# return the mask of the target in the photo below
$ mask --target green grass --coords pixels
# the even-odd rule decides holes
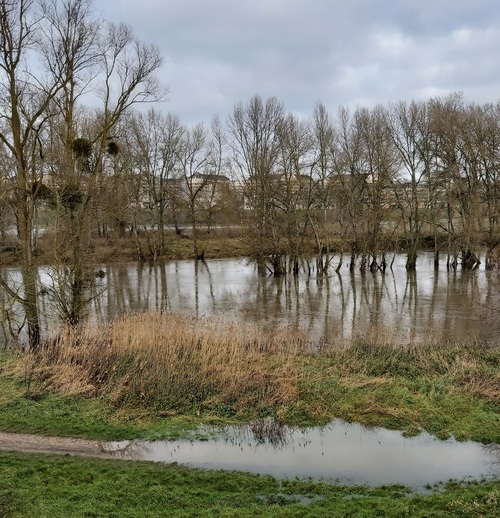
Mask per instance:
[[[125,397],[119,404],[105,394],[65,395],[43,377],[28,377],[22,368],[12,369],[18,359],[5,352],[0,355],[0,431],[8,431],[103,439],[162,438],[171,439],[197,435],[198,424],[242,421],[271,414],[288,424],[320,424],[337,417],[366,424],[404,430],[409,435],[424,429],[438,436],[500,443],[499,380],[499,350],[474,344],[432,345],[415,348],[397,348],[358,341],[346,349],[326,351],[317,355],[299,354],[293,358],[294,379],[286,379],[287,399],[272,399],[265,390],[253,396],[260,404],[246,407],[239,401],[201,399],[195,403],[179,399],[179,408],[164,408],[157,402],[151,407],[137,399]],[[477,483],[451,483],[427,495],[410,494],[404,487],[345,487],[309,481],[280,481],[267,476],[191,469],[175,465],[10,453],[0,453],[0,517],[56,517],[261,516],[295,516],[332,517],[336,516],[495,517],[500,516],[500,481]],[[272,363],[277,358],[271,355],[267,360]]]
[[[75,517],[211,517],[215,516],[230,517],[251,516],[274,517],[396,516],[429,517],[497,517],[500,507],[500,482],[476,483],[450,483],[444,488],[425,495],[412,494],[400,486],[375,488],[361,487],[346,487],[308,481],[280,481],[271,477],[223,471],[205,471],[178,466],[139,462],[132,462],[10,453],[0,453],[0,517],[68,518]]]
[[[375,368],[377,352],[366,352],[364,356],[367,365],[360,367],[356,358],[347,358],[341,353],[334,352],[323,357],[310,359],[303,368],[299,403],[280,414],[296,415],[302,408],[304,421],[313,412],[327,422],[332,416],[371,426],[380,426],[404,431],[408,435],[414,435],[424,430],[443,439],[453,436],[459,440],[471,440],[500,443],[500,409],[498,399],[494,396],[473,390],[460,380],[460,374],[451,372],[454,367],[442,364],[443,372],[434,372],[424,365],[419,365],[418,360],[402,356],[397,365],[386,363]],[[487,360],[479,360],[476,356],[476,362],[489,374],[484,377],[498,383],[498,367]],[[451,351],[450,356],[460,357],[468,353],[479,356],[483,352],[457,348],[455,356]],[[415,371],[411,375],[401,371],[409,366]],[[490,351],[491,356],[498,356],[498,351]]]
[[[246,405],[234,397],[235,392],[229,392],[227,400],[220,396],[192,401],[188,393],[185,402],[179,397],[175,407],[154,399],[155,382],[153,378],[150,386],[154,405],[132,398],[125,398],[118,403],[104,394],[98,396],[64,395],[42,381],[32,380],[29,386],[24,375],[7,374],[8,354],[0,355],[0,431],[33,433],[101,439],[163,438],[168,439],[194,436],[197,425],[243,422],[270,415],[287,424],[311,425],[324,424],[336,418],[368,425],[401,430],[409,436],[424,430],[440,438],[453,436],[459,440],[474,440],[486,443],[500,443],[500,406],[498,397],[500,382],[500,350],[473,345],[423,346],[419,349],[397,350],[386,347],[357,344],[348,349],[328,351],[318,355],[299,355],[293,358],[296,386],[286,379],[288,394],[285,400],[274,400],[268,389],[262,390],[262,400],[256,384],[252,398],[255,404]],[[262,377],[262,383],[268,383],[269,377]]]
[[[199,436],[197,428],[201,423],[210,424],[218,424],[221,420],[216,416],[206,416],[202,419],[195,415],[176,415],[161,417],[156,414],[138,410],[117,408],[110,404],[103,398],[86,398],[78,396],[62,396],[47,390],[39,391],[30,395],[26,395],[26,385],[23,380],[10,377],[2,374],[0,368],[0,431],[15,433],[26,433],[57,436],[88,438],[102,440],[114,440],[143,438],[154,439],[174,439]]]

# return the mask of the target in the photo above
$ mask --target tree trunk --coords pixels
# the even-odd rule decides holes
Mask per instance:
[[[413,247],[415,246],[411,245],[410,248],[407,253],[406,269],[409,271],[414,271],[416,270],[417,258],[417,250]]]
[[[476,254],[469,248],[468,248],[462,251],[462,268],[465,269],[473,269],[479,266],[480,262],[480,261]]]
[[[18,194],[17,205],[18,235],[20,243],[21,255],[21,268],[24,291],[24,296],[22,302],[26,318],[28,329],[28,344],[30,348],[37,348],[40,342],[40,328],[38,307],[37,300],[37,270],[33,255],[32,230],[32,213],[31,202],[26,185],[28,184],[24,167],[22,165],[18,167],[17,176]],[[22,158],[17,159],[22,162]]]

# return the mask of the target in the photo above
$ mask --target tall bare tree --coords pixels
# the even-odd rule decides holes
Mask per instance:
[[[483,186],[483,202],[485,205],[485,216],[488,222],[487,230],[488,242],[488,250],[486,258],[486,267],[490,269],[496,269],[500,268],[500,102],[493,105],[486,105],[484,109],[484,130],[480,145],[483,168],[482,182]]]
[[[366,204],[368,211],[364,216],[365,230],[365,244],[366,252],[371,255],[370,270],[375,271],[380,268],[385,268],[385,253],[387,249],[391,229],[387,226],[391,224],[390,211],[390,192],[397,165],[394,150],[389,132],[385,124],[385,109],[381,106],[377,106],[372,111],[358,110],[355,114],[356,127],[360,133],[365,156],[365,160]]]
[[[174,197],[181,188],[180,167],[178,160],[179,147],[184,133],[184,129],[177,116],[171,114],[163,115],[155,109],[150,109],[147,114],[139,113],[135,114],[131,122],[130,131],[131,142],[132,166],[140,177],[143,188],[141,192],[142,203],[147,207],[148,221],[152,226],[153,234],[148,238],[149,246],[149,254],[153,259],[165,254],[167,247],[165,229],[168,212],[175,214],[175,207],[171,206]],[[147,224],[144,230],[149,237],[149,231]]]
[[[390,106],[387,111],[388,130],[398,154],[401,166],[395,185],[395,196],[398,208],[405,224],[407,247],[407,269],[412,270],[416,268],[418,250],[421,246],[422,228],[427,219],[430,206],[430,199],[426,196],[429,192],[425,185],[429,179],[429,147],[430,131],[429,118],[426,103],[420,102],[401,102],[396,105]]]
[[[312,213],[316,192],[313,174],[314,167],[313,142],[311,127],[307,121],[300,121],[296,116],[289,114],[282,121],[278,128],[277,133],[279,141],[279,155],[277,160],[279,171],[276,181],[276,190],[273,202],[276,206],[281,223],[276,229],[285,240],[284,244],[290,268],[294,274],[299,274],[299,263],[304,254],[308,235],[311,228]]]
[[[228,125],[233,162],[242,184],[247,207],[249,207],[250,221],[248,238],[251,252],[257,262],[260,273],[265,273],[269,257],[273,271],[276,275],[284,273],[283,259],[285,252],[280,241],[281,236],[277,224],[278,216],[273,198],[277,187],[276,176],[280,172],[277,168],[277,161],[279,154],[279,140],[277,132],[285,113],[284,106],[273,96],[264,101],[260,96],[254,95],[246,105],[238,102],[229,118]]]
[[[340,108],[338,118],[339,149],[337,176],[335,183],[335,201],[342,223],[345,227],[344,238],[350,254],[349,268],[352,273],[356,266],[356,262],[359,254],[366,258],[364,221],[366,216],[366,206],[365,201],[367,194],[366,170],[364,149],[360,131],[356,123],[356,119],[347,108]]]
[[[162,63],[158,50],[137,40],[129,28],[122,25],[105,24],[93,17],[88,0],[0,0],[0,83],[2,87],[0,102],[0,139],[16,163],[16,215],[24,293],[16,293],[4,280],[2,284],[8,293],[22,303],[26,317],[30,345],[35,346],[40,342],[40,327],[37,300],[37,271],[34,258],[35,202],[44,186],[44,176],[48,171],[52,176],[50,183],[57,187],[59,203],[64,209],[60,215],[66,234],[65,246],[68,252],[64,266],[69,289],[68,304],[64,311],[71,323],[77,322],[81,311],[85,279],[83,260],[87,247],[86,230],[98,181],[104,172],[106,159],[110,152],[110,137],[121,115],[134,103],[158,98],[162,95],[153,74]],[[79,126],[76,114],[83,95],[96,85],[100,85],[99,94],[101,104],[92,120]],[[46,147],[49,142],[52,147],[50,151]]]
[[[477,110],[474,106],[466,107],[463,96],[456,93],[442,99],[433,99],[430,104],[432,112],[432,130],[436,137],[439,168],[434,172],[442,176],[443,196],[446,206],[446,230],[448,237],[448,248],[452,255],[450,265],[456,267],[460,255],[463,268],[468,269],[479,265],[477,250],[480,239],[481,216],[480,191],[480,165],[477,154],[477,149],[473,141],[474,127],[477,123]]]
[[[203,223],[203,216],[204,202],[210,204],[210,185],[212,180],[210,176],[211,155],[210,136],[208,131],[204,125],[200,123],[189,129],[185,129],[179,145],[177,156],[183,183],[183,188],[187,202],[189,218],[191,225],[191,236],[193,243],[193,251],[196,259],[205,259],[205,245],[200,238],[200,227]],[[208,193],[208,199],[204,196]]]
[[[333,120],[323,103],[317,103],[314,109],[312,127],[312,146],[314,155],[312,175],[315,183],[314,205],[316,210],[311,212],[311,223],[316,242],[317,254],[316,267],[320,275],[326,274],[330,264],[331,256],[331,237],[333,226],[332,220],[337,212],[334,207],[334,196],[336,172],[338,171],[336,162],[338,158],[338,134],[335,128]],[[315,211],[317,217],[313,217]]]
[[[40,322],[37,301],[37,271],[34,255],[34,232],[35,200],[38,186],[42,185],[42,170],[40,166],[40,136],[51,113],[47,110],[64,87],[64,83],[60,81],[54,83],[41,75],[36,77],[28,70],[28,62],[31,69],[40,65],[42,55],[38,37],[40,33],[40,21],[37,2],[33,0],[0,0],[0,7],[0,139],[12,159],[15,171],[15,212],[19,250],[19,261],[23,282],[23,293],[16,292],[3,278],[2,284],[7,293],[22,304],[25,314],[30,345],[38,345],[40,338]]]

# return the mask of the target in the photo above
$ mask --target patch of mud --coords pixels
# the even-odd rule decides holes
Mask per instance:
[[[67,454],[71,455],[82,456],[106,458],[116,458],[116,451],[112,449],[107,449],[107,442],[89,440],[74,438],[54,437],[50,437],[28,434],[0,433],[0,450],[9,451],[14,451],[30,453]]]

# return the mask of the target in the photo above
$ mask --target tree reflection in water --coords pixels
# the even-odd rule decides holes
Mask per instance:
[[[106,288],[102,297],[94,302],[91,311],[91,319],[106,320],[125,313],[153,310],[185,312],[200,316],[213,315],[266,327],[285,325],[302,328],[317,345],[326,346],[345,341],[356,335],[375,334],[403,342],[422,342],[429,339],[477,339],[498,343],[500,339],[500,321],[496,310],[500,301],[500,278],[497,273],[480,269],[472,271],[447,271],[445,257],[436,271],[434,267],[434,254],[421,252],[417,271],[407,273],[404,254],[397,254],[392,269],[362,274],[358,271],[350,272],[346,265],[337,272],[332,268],[330,276],[318,276],[313,272],[279,277],[258,275],[257,267],[244,259],[142,263],[115,264],[104,266]],[[56,323],[45,300],[46,317],[44,326],[49,328]],[[16,269],[9,269],[9,275],[16,277]],[[42,267],[39,275],[43,282],[45,274]]]
[[[371,429],[337,420],[324,427],[302,429],[284,426],[271,419],[263,419],[246,426],[230,426],[220,429],[204,428],[209,439],[186,441],[137,441],[129,443],[115,443],[107,447],[107,454],[115,450],[118,457],[167,462],[174,462],[212,469],[223,469],[247,471],[287,478],[301,477],[336,481],[347,484],[366,484],[370,485],[401,484],[417,489],[452,479],[461,480],[480,480],[500,477],[499,445],[487,446],[470,441],[460,442],[454,440],[440,441],[424,433],[413,438],[404,438],[400,432],[377,428]]]

